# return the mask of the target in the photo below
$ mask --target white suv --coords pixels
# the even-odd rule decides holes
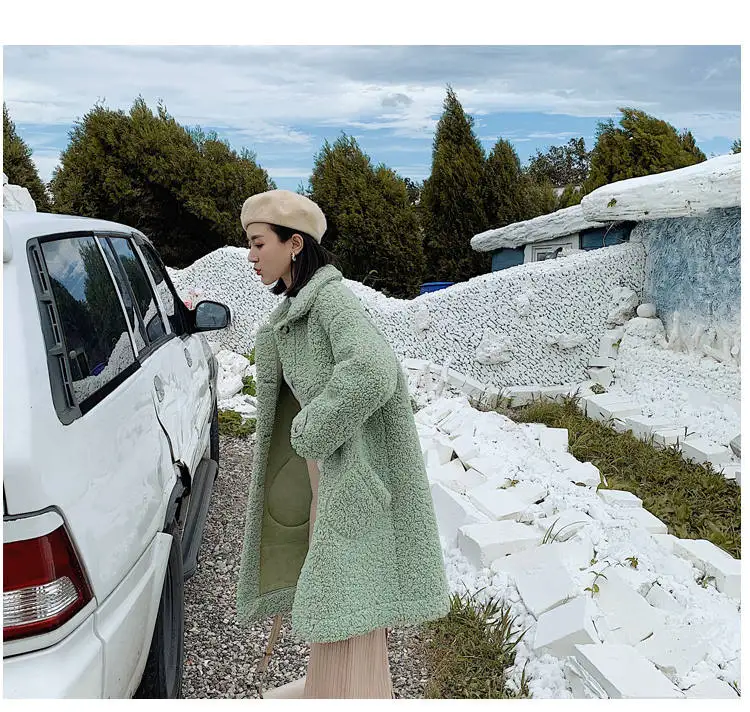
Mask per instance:
[[[183,656],[183,580],[194,571],[218,463],[218,426],[216,404],[216,361],[202,332],[227,327],[230,317],[227,306],[206,300],[190,311],[183,305],[152,243],[139,231],[114,222],[33,212],[6,212],[3,223],[3,504],[3,660],[5,697],[112,698],[181,696]]]

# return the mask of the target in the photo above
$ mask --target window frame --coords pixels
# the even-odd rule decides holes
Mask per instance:
[[[141,366],[131,328],[117,281],[111,271],[111,267],[94,230],[52,232],[29,239],[26,246],[27,259],[38,310],[46,355],[49,383],[54,407],[59,420],[64,425],[69,425],[88,413],[139,370]],[[50,276],[42,248],[45,243],[74,239],[82,237],[92,238],[103,259],[113,287],[129,337],[133,356],[133,362],[85,399],[79,401],[72,389],[72,372],[66,338],[61,326],[60,312],[52,291]]]

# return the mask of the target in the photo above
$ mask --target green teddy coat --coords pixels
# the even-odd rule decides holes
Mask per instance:
[[[394,352],[353,293],[343,284],[341,272],[331,264],[320,267],[294,300],[284,300],[257,333],[255,347],[257,391],[256,441],[237,594],[238,619],[245,623],[292,609],[292,632],[300,641],[329,642],[364,634],[377,628],[414,624],[443,617],[450,609],[450,598],[434,510],[404,372]],[[308,551],[308,529],[312,493],[305,457],[322,462],[315,524]],[[306,405],[302,410],[282,376],[282,370]]]

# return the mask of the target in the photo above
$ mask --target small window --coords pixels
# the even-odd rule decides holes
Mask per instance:
[[[110,237],[109,240],[125,272],[135,300],[138,312],[145,327],[145,334],[148,344],[154,344],[167,335],[162,316],[145,270],[129,240],[123,237]]]
[[[82,413],[87,411],[129,374],[135,363],[135,357],[125,317],[116,289],[98,245],[92,236],[78,236],[42,242],[41,248],[59,320],[55,327],[62,336],[64,351],[70,370],[65,370],[65,362],[61,362],[63,377]]]

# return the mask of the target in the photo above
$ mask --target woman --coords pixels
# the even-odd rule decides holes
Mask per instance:
[[[449,613],[450,600],[436,520],[404,374],[395,353],[352,292],[342,283],[342,275],[320,244],[326,229],[325,215],[312,200],[290,191],[274,190],[249,197],[242,207],[241,222],[250,246],[249,259],[264,284],[285,297],[256,335],[257,416],[256,439],[237,597],[238,618],[245,623],[291,610],[293,635],[311,644],[307,676],[297,684],[307,698],[392,698],[385,628],[437,619]]]

